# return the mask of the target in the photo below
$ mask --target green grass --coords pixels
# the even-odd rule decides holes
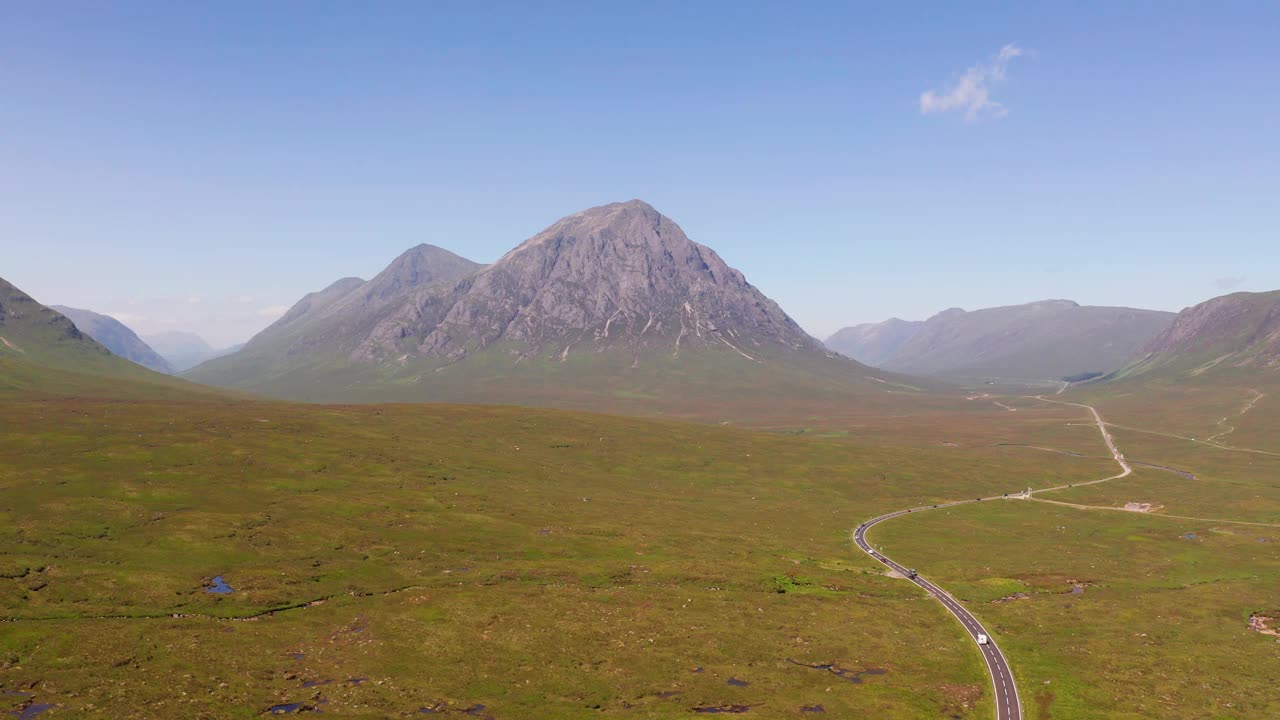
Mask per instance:
[[[852,548],[848,532],[866,518],[907,506],[1094,479],[1116,472],[1082,409],[1016,398],[975,399],[878,391],[856,406],[785,404],[772,417],[746,399],[720,412],[771,431],[527,408],[447,405],[299,405],[183,393],[179,387],[117,382],[0,364],[0,428],[0,690],[24,689],[58,706],[48,717],[255,717],[277,702],[304,702],[344,717],[393,717],[440,704],[460,710],[483,703],[496,718],[683,717],[702,705],[751,704],[751,717],[806,717],[799,707],[821,703],[830,717],[991,717],[988,679],[971,642],[941,606]],[[875,528],[871,540],[969,603],[1006,649],[1030,718],[1272,718],[1275,640],[1244,629],[1250,612],[1276,609],[1278,531],[1010,500],[913,515]],[[1054,493],[1055,500],[1109,504],[1157,490],[1186,514],[1231,513],[1266,519],[1275,511],[1228,491],[1272,493],[1262,459],[1148,434],[1115,433],[1128,457],[1191,469],[1203,482],[1145,469],[1130,479]],[[857,684],[789,661],[888,671]],[[222,575],[236,592],[218,597],[201,586]]]
[[[940,607],[850,552],[848,530],[871,514],[955,492],[990,492],[1000,485],[982,457],[957,457],[947,449],[900,450],[723,428],[517,408],[445,406],[300,406],[275,403],[43,399],[3,403],[7,441],[0,450],[4,522],[0,527],[0,633],[6,688],[34,684],[41,702],[58,702],[66,713],[131,717],[252,716],[275,702],[328,700],[326,713],[371,717],[410,712],[435,702],[488,705],[499,717],[593,717],[603,710],[640,717],[684,716],[695,706],[744,703],[769,716],[798,716],[801,705],[821,704],[836,715],[983,717],[989,711],[981,662]],[[788,661],[888,670],[858,685]],[[202,582],[221,574],[236,591],[224,597],[202,591]],[[371,683],[301,688],[304,680],[370,677]],[[324,602],[247,621],[233,620],[316,601]],[[942,487],[934,471],[944,461],[954,471]]]
[[[874,542],[903,563],[917,565],[969,607],[991,630],[1010,658],[1029,718],[1265,718],[1280,714],[1280,702],[1274,693],[1273,670],[1280,655],[1275,639],[1246,629],[1250,613],[1276,607],[1275,587],[1280,581],[1280,559],[1274,549],[1280,540],[1280,528],[1266,530],[1122,513],[1102,513],[1013,500],[920,514],[874,529]],[[1016,588],[1027,598],[996,603]],[[1070,594],[1075,583],[1085,584],[1083,594]]]

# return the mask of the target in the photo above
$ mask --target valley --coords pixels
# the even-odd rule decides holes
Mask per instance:
[[[1100,3],[1070,6],[675,3],[155,3],[21,3],[0,10],[0,720],[248,720],[267,717],[658,720],[711,716],[763,720],[1272,720],[1280,716],[1280,267],[1276,262],[1280,6]]]
[[[877,370],[827,351],[736,272],[646,204],[634,200],[574,213],[486,267],[426,244],[409,249],[370,281],[348,277],[304,298],[243,347],[176,377],[142,368],[146,345],[126,327],[89,313],[103,346],[69,319],[6,283],[0,296],[0,427],[0,695],[13,716],[238,717],[316,712],[357,717],[447,714],[494,718],[717,714],[983,718],[1268,716],[1276,711],[1267,668],[1278,650],[1255,620],[1277,611],[1267,592],[1280,578],[1278,493],[1272,296],[1227,296],[1181,312],[1126,365],[1104,376],[1029,382],[1030,372],[968,385]],[[1056,303],[1033,312],[1074,313],[1074,304]]]
[[[877,514],[978,496],[996,499],[896,518],[875,530],[875,542],[903,566],[917,567],[982,621],[1006,656],[1023,696],[1025,717],[1202,716],[1225,700],[1192,687],[1227,687],[1241,717],[1264,717],[1273,710],[1264,663],[1275,661],[1275,643],[1245,627],[1250,614],[1268,609],[1266,589],[1280,574],[1272,543],[1280,541],[1280,505],[1239,507],[1221,489],[1267,472],[1240,475],[1194,443],[1151,446],[1108,424],[1117,454],[1194,471],[1197,481],[1146,468],[1095,486],[1116,467],[1091,415],[1068,396],[1003,396],[1018,412],[937,396],[911,413],[832,415],[800,434],[517,408],[438,405],[301,405],[219,396],[148,396],[115,388],[94,399],[9,390],[2,407],[5,428],[20,428],[0,453],[5,551],[0,581],[4,689],[17,707],[46,702],[65,712],[131,717],[245,716],[312,708],[351,716],[473,711],[501,719],[533,712],[585,718],[603,711],[644,717],[716,711],[803,718],[813,706],[834,714],[875,712],[883,717],[992,717],[996,712],[985,667],[958,623],[923,593],[882,573],[848,543],[850,530]],[[1199,662],[1167,663],[1132,651],[1156,637],[1164,655],[1257,657],[1258,674],[1208,670]],[[1112,507],[1136,498],[1164,505],[1152,513],[1098,512],[1043,501]],[[737,424],[751,424],[749,408],[725,409]],[[1003,499],[1030,485],[1034,500]],[[38,384],[56,388],[51,371]]]

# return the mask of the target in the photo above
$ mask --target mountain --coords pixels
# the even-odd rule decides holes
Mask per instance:
[[[915,335],[925,323],[924,321],[905,321],[895,317],[880,323],[867,323],[841,329],[827,339],[825,343],[827,347],[862,363],[875,367],[879,366],[894,356],[899,347]]]
[[[339,280],[322,290],[306,295],[265,331],[262,336],[267,337],[288,327],[301,325],[305,320],[315,317],[318,313],[365,283],[360,277],[347,277]]]
[[[830,353],[713,251],[690,240],[678,225],[641,200],[596,207],[564,218],[514,248],[491,266],[458,263],[439,249],[421,245],[395,261],[383,273],[334,300],[334,287],[306,297],[286,317],[251,340],[242,352],[204,364],[189,374],[198,381],[311,400],[454,400],[598,406],[599,400],[659,399],[693,403],[698,393],[743,394],[742,402],[754,402],[786,387],[824,388],[866,381],[868,368]]]
[[[238,351],[243,345],[238,345],[227,348],[216,349],[211,346],[201,337],[195,333],[180,331],[166,331],[146,336],[142,339],[158,353],[177,372],[182,372],[210,359]]]
[[[67,317],[41,304],[5,280],[0,279],[0,357],[26,361],[40,365],[73,369],[110,367],[116,359],[111,352],[82,331]]]
[[[1195,376],[1228,372],[1238,374],[1256,374],[1263,378],[1280,380],[1280,291],[1262,293],[1241,292],[1215,298],[1181,311],[1171,325],[1143,346],[1140,357],[1116,376],[1133,376],[1160,371],[1170,374],[1184,373]]]
[[[157,373],[117,356],[82,330],[66,316],[41,304],[5,280],[0,279],[0,396],[16,392],[33,392],[46,394],[89,392],[96,394],[113,386],[136,385],[148,388],[148,392],[169,392],[176,388],[194,386]]]
[[[1280,455],[1280,438],[1274,430],[1280,426],[1280,296],[1280,291],[1258,293],[1244,292],[1218,297],[1182,310],[1168,327],[1145,343],[1129,365],[1105,377],[1074,389],[1075,398],[1099,408],[1105,417],[1120,426],[1138,427],[1179,437]]]
[[[87,310],[55,305],[50,307],[70,319],[78,328],[118,356],[161,373],[171,374],[175,371],[164,358],[143,341],[129,328],[114,318]]]
[[[969,380],[991,378],[1013,380],[1038,381],[1111,372],[1123,366],[1135,352],[1172,323],[1173,313],[1126,308],[1081,306],[1071,300],[1046,300],[1032,303],[967,312],[958,308],[948,309],[921,323],[907,323],[896,319],[877,325],[845,329],[828,340],[828,345],[853,357],[875,358],[875,366],[901,373]]]
[[[416,291],[445,285],[485,267],[434,245],[421,244],[402,253],[369,282],[355,277],[342,278],[323,289],[304,296],[278,320],[256,335],[238,351],[195,368],[191,373],[192,379],[212,384],[251,388],[264,392],[282,376],[297,380],[309,374],[351,364],[347,358],[361,341],[389,314],[396,311],[408,295]]]
[[[820,346],[773,303],[710,250],[689,240],[677,225],[641,201],[607,205],[566,217],[511,251],[491,267],[445,292],[418,291],[373,330],[352,355],[356,359],[377,361],[407,350],[417,355],[455,361],[494,345],[508,344],[514,358],[553,349],[566,357],[579,342],[589,345],[579,352],[623,349],[637,354],[652,348],[675,353],[722,345],[748,357],[751,348],[772,343],[812,351]]]

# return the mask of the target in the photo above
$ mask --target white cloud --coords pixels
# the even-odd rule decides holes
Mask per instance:
[[[232,303],[245,305],[255,303],[255,298],[250,295],[241,295],[230,298]]]
[[[198,296],[191,296],[186,299],[186,303],[194,305],[202,303],[202,298]]]
[[[1246,276],[1238,275],[1218,278],[1213,281],[1214,286],[1220,290],[1228,290],[1242,285],[1246,281]]]
[[[264,307],[256,311],[256,315],[261,317],[276,318],[281,316],[288,311],[289,307],[288,305],[274,305],[270,306]]]
[[[1023,50],[1012,44],[1006,44],[990,61],[972,66],[960,77],[952,87],[940,93],[929,89],[920,95],[919,102],[921,114],[928,114],[963,110],[967,121],[974,121],[984,117],[999,118],[1007,114],[1007,108],[990,98],[991,87],[1004,80],[1009,63],[1014,59],[1024,54]]]

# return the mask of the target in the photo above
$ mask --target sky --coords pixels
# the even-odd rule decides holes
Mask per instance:
[[[242,342],[305,294],[344,276],[371,277],[406,248],[425,241],[487,263],[563,215],[609,202],[641,197],[680,224],[691,238],[715,250],[817,337],[851,324],[1055,298],[1174,311],[1228,291],[1280,289],[1280,3],[771,3],[223,2],[203,3],[12,2],[0,4],[0,275],[40,300],[113,314],[143,335],[164,330],[194,330],[218,347]]]

